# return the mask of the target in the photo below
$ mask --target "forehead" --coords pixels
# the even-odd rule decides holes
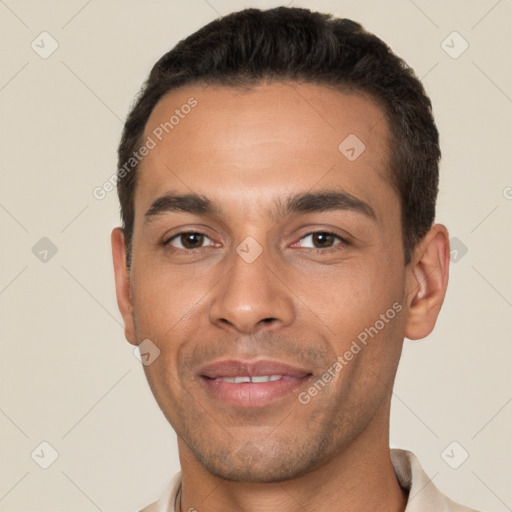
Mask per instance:
[[[233,87],[194,85],[173,91],[162,98],[155,107],[146,125],[143,140],[153,139],[155,146],[140,164],[136,195],[145,203],[172,188],[211,196],[221,192],[226,199],[230,194],[239,198],[241,193],[253,198],[262,198],[299,189],[310,190],[316,186],[344,188],[354,195],[367,199],[391,192],[388,173],[389,129],[383,110],[369,97],[360,93],[344,93],[320,85],[277,82],[259,85],[243,90]]]

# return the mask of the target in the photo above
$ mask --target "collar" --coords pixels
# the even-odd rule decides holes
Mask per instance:
[[[455,503],[440,492],[422,468],[416,456],[410,451],[399,449],[391,449],[390,453],[393,466],[400,486],[409,492],[409,496],[405,512],[446,512],[477,512],[477,511]],[[181,484],[181,472],[177,472],[165,489],[159,500],[144,508],[139,512],[176,512],[175,503]]]

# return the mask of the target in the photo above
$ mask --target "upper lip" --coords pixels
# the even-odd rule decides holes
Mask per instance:
[[[208,364],[202,367],[199,372],[200,375],[210,378],[225,377],[248,376],[261,376],[280,375],[301,378],[310,375],[310,371],[304,368],[277,361],[269,360],[245,360],[225,359]]]

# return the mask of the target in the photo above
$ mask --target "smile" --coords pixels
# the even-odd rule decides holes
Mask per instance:
[[[285,375],[262,375],[260,376],[247,376],[225,377],[217,377],[213,380],[221,380],[227,382],[238,384],[243,383],[261,383],[265,382],[281,380],[282,379],[289,380],[293,378]]]

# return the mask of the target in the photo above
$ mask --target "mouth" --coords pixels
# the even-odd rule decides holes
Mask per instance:
[[[247,375],[247,376],[221,377],[216,377],[212,380],[220,381],[229,382],[237,384],[246,383],[256,383],[271,382],[283,379],[284,380],[291,380],[295,378],[287,375],[257,375],[251,376]]]
[[[201,369],[199,375],[204,386],[210,397],[230,405],[247,408],[263,407],[292,394],[302,387],[314,375],[306,369],[279,362],[266,360],[252,361],[224,360],[209,365]]]

